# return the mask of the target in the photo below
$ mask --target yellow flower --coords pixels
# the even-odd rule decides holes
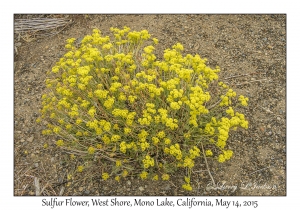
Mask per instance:
[[[234,111],[232,107],[229,107],[226,111],[226,113],[233,117],[234,115]]]
[[[56,143],[57,147],[58,145],[59,147],[64,145],[64,141],[62,140],[58,140]]]
[[[226,160],[223,154],[220,154],[218,158],[218,161],[221,163],[225,161]]]
[[[109,178],[109,174],[107,173],[102,173],[102,178],[103,180],[107,180]]]
[[[73,160],[77,157],[73,154],[71,154],[70,157],[71,160]]]
[[[115,179],[116,181],[120,182],[120,176],[116,176]]]
[[[71,180],[72,179],[72,175],[70,174],[67,175],[67,180]]]
[[[148,175],[148,172],[144,171],[140,174],[141,179],[146,179]]]
[[[248,101],[249,99],[248,98],[243,96],[244,95],[240,95],[238,100],[240,101],[242,106],[247,106],[248,105]]]
[[[158,44],[158,39],[154,38],[152,39],[154,43],[154,44]]]
[[[167,145],[171,144],[171,140],[168,138],[164,138],[164,143]]]
[[[154,175],[156,176],[153,176],[152,180],[157,181],[159,179],[158,175]]]
[[[205,151],[206,156],[212,156],[213,154],[211,150],[210,149]]]
[[[154,159],[152,158],[148,155],[146,155],[145,159],[143,159],[144,168],[149,168],[150,166],[154,166]]]
[[[92,107],[88,112],[89,115],[93,118],[96,112],[95,107]]]
[[[165,132],[163,131],[161,131],[157,133],[157,137],[161,138],[161,139],[165,137]]]
[[[122,173],[122,176],[125,177],[128,175],[128,172],[125,168]]]
[[[181,51],[184,49],[183,46],[179,43],[178,43],[171,48],[176,49],[178,50]]]
[[[181,186],[183,187],[182,188],[188,191],[192,191],[192,188],[190,184],[185,184]]]
[[[88,153],[91,154],[91,155],[95,153],[95,148],[93,147],[89,147],[88,149]]]
[[[131,129],[127,127],[125,127],[124,130],[124,134],[127,134],[131,133]]]
[[[77,171],[80,172],[82,172],[84,168],[85,167],[81,165],[77,167]]]
[[[119,167],[122,165],[122,162],[119,160],[116,161],[116,166]]]
[[[190,181],[190,177],[185,176],[184,178],[186,183],[188,183],[189,185]]]
[[[159,139],[156,137],[152,137],[153,144],[156,145],[159,143]]]
[[[163,174],[162,176],[162,180],[169,180],[170,176],[167,174]]]

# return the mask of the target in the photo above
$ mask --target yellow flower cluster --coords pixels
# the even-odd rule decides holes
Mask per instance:
[[[162,180],[166,180],[165,181],[169,180],[170,176],[167,174],[163,174],[162,176]]]
[[[121,177],[125,177],[136,170],[142,180],[149,177],[153,180],[158,180],[158,173],[162,174],[161,180],[169,180],[169,173],[179,167],[186,167],[189,174],[194,166],[197,157],[209,156],[221,162],[231,159],[233,152],[225,149],[231,131],[239,127],[247,129],[249,124],[244,115],[235,110],[236,105],[248,106],[248,98],[241,95],[237,97],[237,93],[222,82],[217,82],[221,91],[214,91],[219,95],[211,94],[212,86],[218,79],[219,66],[213,69],[206,65],[207,60],[198,55],[182,54],[184,48],[182,44],[176,43],[169,49],[164,50],[161,61],[155,54],[155,47],[158,43],[158,39],[152,37],[147,30],[133,31],[128,26],[121,29],[111,28],[112,36],[103,36],[100,30],[94,29],[91,35],[84,36],[79,46],[75,44],[75,38],[68,39],[65,46],[67,51],[52,68],[46,81],[47,93],[42,96],[42,104],[41,115],[36,122],[47,121],[47,128],[41,132],[45,135],[54,135],[62,138],[56,142],[57,146],[70,149],[82,150],[90,159],[99,150],[116,164],[106,164],[113,170],[109,173],[102,173],[102,179],[107,180],[111,175],[118,183]],[[218,147],[222,154],[205,149],[201,154],[198,147],[200,143],[207,144]],[[187,190],[191,190],[190,177],[185,179],[185,184],[181,186]],[[76,171],[83,172],[83,166],[79,166]],[[143,45],[150,40],[153,45]]]
[[[223,151],[223,154],[220,154],[218,158],[218,161],[222,163],[223,162],[230,159],[232,157],[233,153],[233,151],[231,150],[226,150],[228,151]]]
[[[107,180],[109,178],[109,174],[107,173],[102,173],[102,178],[103,180]]]
[[[242,106],[247,106],[248,105],[248,101],[249,99],[248,98],[243,96],[244,95],[240,95],[239,98],[239,100]]]
[[[140,175],[141,179],[146,179],[148,175],[148,172],[144,171],[142,171],[142,173]]]
[[[180,149],[180,145],[178,144],[174,144],[176,145],[171,145],[170,148],[167,148],[167,146],[164,150],[165,153],[168,154],[172,155],[173,156],[178,160],[181,160],[182,158],[182,153]]]
[[[148,155],[144,158],[146,159],[143,159],[142,163],[143,161],[144,168],[149,168],[150,166],[154,166],[154,159],[152,158]]]
[[[192,186],[190,184],[190,177],[185,176],[184,178],[185,182],[186,183],[182,185],[182,188],[188,191],[191,191],[192,190]]]

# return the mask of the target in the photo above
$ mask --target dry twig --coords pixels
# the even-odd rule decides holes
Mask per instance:
[[[206,157],[204,149],[202,142],[201,144],[202,150],[206,165],[207,169],[208,172],[211,179],[213,183],[213,186],[216,186],[215,182],[212,175],[211,176],[211,172],[210,172]]]
[[[33,18],[31,19],[17,19],[15,20],[14,29],[15,34],[17,34],[19,39],[20,38],[21,38],[26,41],[29,42],[33,40],[38,37],[52,36],[57,34],[61,32],[66,26],[72,23],[73,22],[69,19],[63,18]]]

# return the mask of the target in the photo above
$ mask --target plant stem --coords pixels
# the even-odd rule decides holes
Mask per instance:
[[[202,142],[201,143],[202,150],[206,165],[207,169],[207,170],[212,181],[213,182],[213,186],[216,186],[215,182],[212,175],[211,176],[211,172],[210,172],[206,157],[204,149]]]

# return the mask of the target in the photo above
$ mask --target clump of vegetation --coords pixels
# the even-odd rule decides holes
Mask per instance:
[[[164,51],[163,58],[159,61],[154,53],[155,45],[159,44],[156,38],[150,39],[150,35],[147,30],[137,31],[131,31],[127,26],[122,29],[111,28],[112,37],[102,35],[98,29],[94,29],[92,35],[88,35],[83,38],[79,46],[75,44],[75,38],[68,39],[65,47],[68,51],[48,73],[49,77],[46,81],[47,93],[42,96],[42,103],[41,116],[37,121],[47,121],[47,129],[43,130],[43,134],[57,136],[56,145],[66,150],[80,152],[86,159],[103,158],[107,163],[101,175],[103,180],[114,178],[117,182],[130,174],[136,174],[140,179],[167,180],[180,168],[186,168],[187,173],[183,178],[182,187],[186,190],[192,190],[191,181],[191,172],[197,158],[211,158],[221,162],[229,160],[234,152],[225,148],[230,130],[235,130],[239,127],[247,129],[248,123],[243,114],[234,110],[239,106],[247,106],[248,98],[238,94],[218,79],[219,67],[212,69],[206,65],[206,60],[197,55],[183,55],[183,46],[179,43]],[[85,166],[80,164],[77,169],[78,173],[84,172]],[[71,159],[75,159],[76,155],[71,155]]]

